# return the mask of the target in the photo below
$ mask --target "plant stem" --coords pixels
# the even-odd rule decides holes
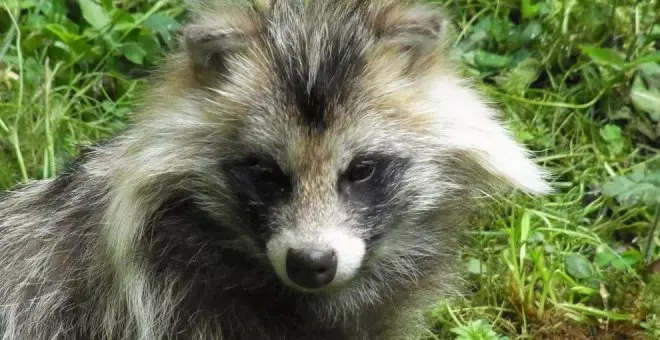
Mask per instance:
[[[650,227],[647,239],[646,252],[646,263],[649,264],[652,262],[654,253],[652,248],[655,235],[656,230],[658,227],[660,216],[660,203],[655,205],[654,217],[653,221]]]

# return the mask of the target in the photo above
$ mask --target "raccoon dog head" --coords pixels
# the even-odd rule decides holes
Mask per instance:
[[[194,189],[196,202],[213,218],[242,236],[239,248],[275,273],[288,286],[303,292],[330,292],[386,280],[414,280],[423,270],[426,259],[439,258],[451,251],[448,244],[456,221],[471,203],[467,200],[474,193],[491,194],[499,184],[507,184],[530,193],[542,193],[548,189],[540,170],[528,159],[526,153],[497,122],[495,114],[471,88],[454,73],[442,48],[447,26],[444,16],[436,9],[409,1],[284,1],[208,7],[199,12],[198,20],[184,29],[185,55],[178,62],[177,95],[163,99],[161,110],[174,113],[159,116],[159,129],[169,132],[157,149],[177,154],[163,156],[179,167],[166,173],[184,172]]]

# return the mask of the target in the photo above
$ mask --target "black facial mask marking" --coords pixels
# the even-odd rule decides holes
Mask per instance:
[[[339,195],[353,210],[359,214],[359,218],[369,231],[368,243],[376,241],[385,231],[385,227],[392,218],[391,212],[395,206],[402,203],[395,196],[397,188],[401,181],[409,163],[408,159],[381,155],[361,155],[354,158],[346,169],[339,177],[338,186]]]
[[[267,227],[268,221],[268,213],[273,206],[284,201],[290,196],[292,189],[292,180],[279,166],[272,158],[258,155],[252,155],[237,162],[233,162],[226,167],[230,188],[238,200],[239,212],[257,233],[263,236],[263,243],[270,233]]]

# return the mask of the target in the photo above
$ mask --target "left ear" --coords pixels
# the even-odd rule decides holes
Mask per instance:
[[[480,124],[475,124],[468,135],[460,136],[455,136],[455,141],[464,140],[456,144],[465,150],[465,156],[471,159],[483,171],[475,171],[476,174],[482,173],[486,178],[479,178],[489,183],[502,183],[532,195],[542,195],[552,192],[546,180],[547,172],[534,163],[531,159],[531,153],[517,142],[513,138],[499,123],[491,119]]]
[[[497,112],[486,104],[479,94],[462,81],[450,76],[436,78],[430,88],[435,114],[438,120],[438,128],[445,147],[455,151],[460,172],[467,173],[465,180],[473,182],[464,184],[477,187],[491,187],[504,184],[530,194],[539,195],[550,193],[551,189],[547,181],[548,173],[532,161],[530,152],[514,139],[499,120]]]

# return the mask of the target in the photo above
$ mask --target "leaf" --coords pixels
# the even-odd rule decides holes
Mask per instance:
[[[642,256],[637,249],[631,249],[621,253],[620,257],[616,257],[612,262],[612,266],[619,270],[624,270],[642,262]]]
[[[497,79],[499,84],[510,93],[522,93],[539,77],[541,64],[537,59],[532,58],[528,58],[519,63],[517,66],[503,76]]]
[[[642,77],[646,82],[647,86],[656,90],[660,90],[660,63],[645,63],[637,67]]]
[[[655,186],[660,187],[660,169],[656,169],[652,171],[647,172],[645,177],[644,180],[655,185]]]
[[[481,50],[476,50],[474,56],[476,65],[485,68],[492,68],[496,69],[508,67],[512,63],[513,59],[510,55],[501,55],[495,54]]]
[[[91,0],[77,0],[81,8],[83,18],[92,26],[95,28],[100,29],[106,26],[110,22],[110,18],[104,8],[97,3]]]
[[[633,103],[636,108],[641,111],[647,112],[654,121],[660,121],[660,90],[652,91],[645,87],[640,77],[636,77],[632,85],[630,96]]]
[[[623,106],[620,108],[608,115],[608,117],[610,121],[619,120],[629,120],[633,118],[633,112],[631,108],[627,106]]]
[[[464,325],[457,327],[451,329],[452,332],[457,335],[456,340],[505,340],[509,338],[500,336],[492,329],[492,325],[484,320],[479,320],[474,320]]]
[[[130,14],[123,11],[118,10],[113,13],[112,21],[114,23],[113,27],[113,31],[125,32],[135,27],[135,19]]]
[[[540,10],[541,8],[540,4],[532,4],[532,0],[522,0],[521,3],[521,10],[523,18],[526,19],[537,16],[540,14]]]
[[[82,38],[81,36],[71,32],[63,26],[59,24],[49,24],[45,26],[46,30],[52,33],[56,36],[63,42],[68,45],[73,45],[77,41]]]
[[[162,55],[163,51],[156,36],[152,34],[142,34],[136,39],[136,43],[146,52],[146,58],[144,59],[151,61],[155,60],[158,56]],[[142,32],[146,33],[147,31]]]
[[[647,169],[646,164],[643,163],[632,167],[632,171],[628,174],[628,176],[632,181],[637,182],[643,182],[646,175]]]
[[[163,39],[167,41],[171,40],[171,32],[177,30],[181,25],[173,18],[169,16],[159,13],[155,13],[147,18],[144,22],[144,26],[156,32],[161,35]]]
[[[104,100],[101,104],[101,106],[105,112],[110,112],[114,109],[115,105],[115,103],[109,100]]]
[[[494,40],[499,43],[506,41],[510,36],[511,32],[515,30],[515,25],[509,20],[504,19],[500,18],[490,15],[479,21],[475,26],[475,30],[483,30],[487,32],[490,37]]]
[[[617,143],[621,141],[621,130],[619,126],[611,124],[606,124],[601,130],[601,135],[604,139],[605,141],[609,142],[613,142]]]
[[[34,14],[36,15],[31,15],[26,18],[25,27],[33,30],[38,31],[40,30],[51,22],[48,18],[42,15]]]
[[[542,24],[540,22],[536,21],[532,21],[525,27],[521,34],[523,41],[528,42],[530,42],[538,38],[543,32]]]
[[[545,238],[543,233],[536,231],[529,237],[529,238],[527,242],[530,244],[544,244],[545,242]]]
[[[655,182],[657,174],[660,170],[657,170],[650,173],[644,173],[634,172],[625,176],[619,176],[614,178],[603,186],[603,193],[607,196],[616,198],[619,203],[623,205],[633,205],[642,202],[650,206],[660,203],[660,183]]]
[[[615,178],[606,184],[603,188],[603,193],[607,196],[613,197],[617,199],[619,203],[626,204],[633,204],[637,203],[637,199],[631,197],[630,193],[632,188],[637,184],[625,176],[621,176]]]
[[[610,265],[613,260],[617,258],[616,254],[606,247],[605,249],[602,249],[595,254],[594,259],[594,263],[598,266],[604,267]]]
[[[590,263],[583,255],[578,254],[570,254],[565,257],[565,264],[566,272],[572,277],[578,279],[584,279],[591,278],[594,273]]]
[[[621,128],[619,126],[612,124],[607,124],[600,130],[600,134],[603,139],[608,143],[608,146],[613,155],[618,155],[623,151],[624,147],[623,143],[622,138]]]
[[[467,264],[467,269],[470,273],[477,274],[483,274],[487,273],[487,268],[479,259],[475,258],[470,258]]]
[[[124,56],[129,60],[134,63],[141,65],[144,63],[144,57],[148,54],[141,46],[136,43],[127,43],[122,46],[122,51]]]
[[[533,134],[527,131],[521,129],[519,130],[515,130],[515,135],[517,140],[524,143],[525,142],[527,142],[536,138]]]
[[[620,254],[615,253],[609,249],[603,249],[595,254],[594,260],[594,264],[603,267],[611,266],[618,270],[624,270],[634,266],[642,262],[642,256],[637,249],[630,249]]]
[[[646,55],[640,57],[634,60],[629,63],[629,66],[636,66],[644,64],[660,62],[660,51],[656,51],[656,52]]]
[[[603,48],[593,45],[584,45],[580,47],[583,53],[588,56],[598,64],[611,66],[617,69],[623,68],[626,63],[616,50]]]

